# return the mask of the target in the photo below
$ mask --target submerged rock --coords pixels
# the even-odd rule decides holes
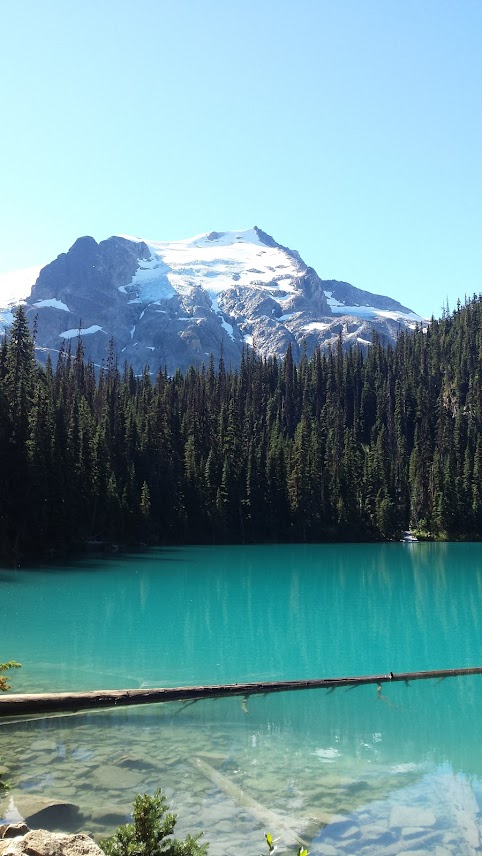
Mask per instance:
[[[68,827],[76,829],[84,818],[78,806],[71,802],[49,799],[37,795],[17,793],[10,796],[7,808],[4,814],[6,820],[12,823],[24,821],[29,825],[45,824],[51,827]]]
[[[131,811],[128,807],[124,811],[117,806],[104,805],[93,810],[90,817],[90,821],[102,827],[117,827],[123,824],[130,822],[131,816]]]
[[[106,789],[116,790],[135,789],[141,787],[143,780],[143,776],[141,772],[115,765],[106,765],[96,769],[93,775],[97,784]]]
[[[31,751],[44,752],[44,751],[57,752],[58,750],[58,745],[56,741],[47,739],[40,739],[31,743],[29,747]]]
[[[419,829],[423,830],[434,826],[436,822],[436,818],[432,810],[416,806],[395,805],[392,809],[389,822],[389,826],[391,830],[405,828],[409,830]]]

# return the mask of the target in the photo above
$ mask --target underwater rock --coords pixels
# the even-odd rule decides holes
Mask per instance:
[[[47,739],[40,739],[31,743],[29,747],[31,751],[39,752],[43,752],[48,751],[57,753],[58,749],[58,745],[56,741],[51,740]]]
[[[93,777],[99,785],[106,789],[119,790],[139,788],[143,782],[143,777],[142,773],[115,765],[106,765],[96,769],[93,774]]]
[[[50,827],[63,827],[78,828],[83,818],[79,808],[76,804],[70,802],[44,798],[37,795],[15,792],[10,798],[8,819],[13,818],[13,808],[17,814],[17,819],[22,818],[29,826],[45,824]]]
[[[94,809],[91,814],[90,819],[92,822],[101,826],[118,826],[130,822],[131,816],[131,810],[128,808],[124,811],[117,806],[105,806]]]
[[[159,772],[160,765],[145,758],[126,756],[116,761],[116,766],[118,766],[143,773],[150,771]]]
[[[316,852],[322,856],[338,856],[339,851],[332,845],[324,842],[317,842],[316,848]]]
[[[436,822],[435,814],[429,809],[422,808],[417,806],[413,806],[395,805],[391,811],[389,823],[390,830],[405,828],[420,828],[424,829],[428,827],[433,827]]]

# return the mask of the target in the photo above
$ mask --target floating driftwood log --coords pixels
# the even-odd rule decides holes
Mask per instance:
[[[403,682],[407,684],[412,681],[430,679],[437,679],[482,674],[482,667],[410,672],[322,679],[227,684],[223,685],[191,686],[168,688],[134,689],[36,694],[10,694],[0,698],[0,717],[37,713],[86,710],[107,707],[114,707],[176,701],[191,701],[201,699],[240,696],[247,698],[251,695],[324,688],[332,691],[342,687],[355,687],[360,685],[377,684],[380,688],[383,683]]]

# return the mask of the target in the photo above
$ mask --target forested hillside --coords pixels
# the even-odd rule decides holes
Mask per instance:
[[[376,338],[365,357],[359,349],[344,351],[341,339],[336,349],[294,362],[289,350],[284,360],[262,360],[248,350],[238,371],[214,364],[170,377],[161,371],[154,378],[147,369],[137,378],[128,365],[118,371],[112,346],[100,373],[84,360],[80,339],[75,354],[61,353],[56,367],[38,365],[23,309],[19,308],[9,337],[0,348],[0,551],[5,561],[70,548],[91,539],[122,543],[198,543],[397,538],[409,525],[450,537],[480,538],[482,526],[482,301],[477,298],[421,331],[401,333],[395,347],[383,348]]]

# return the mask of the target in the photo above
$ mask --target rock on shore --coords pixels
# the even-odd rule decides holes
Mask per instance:
[[[30,830],[25,823],[0,825],[0,856],[105,856],[100,847],[87,835],[82,833],[72,834],[55,833],[44,830]]]

